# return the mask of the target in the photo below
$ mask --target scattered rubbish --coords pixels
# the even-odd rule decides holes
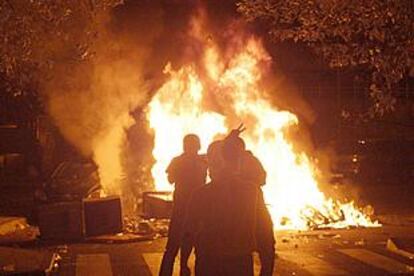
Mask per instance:
[[[170,220],[168,219],[157,219],[159,220],[154,220],[152,223],[154,230],[162,236],[160,237],[164,237],[168,235],[168,229]]]
[[[332,233],[320,233],[322,234],[318,234],[317,237],[317,238],[322,240],[323,239],[336,239],[341,237],[341,235]]]
[[[138,233],[143,234],[151,234],[155,231],[154,230],[152,226],[149,221],[140,221],[138,225]]]
[[[374,208],[370,205],[366,205],[363,209],[363,213],[365,214],[369,217],[373,217],[374,215]]]
[[[9,264],[7,265],[6,265],[2,267],[2,271],[7,272],[11,272],[15,271],[15,265],[13,264]]]
[[[409,242],[405,242],[401,240],[399,240],[395,238],[389,238],[387,241],[386,246],[387,250],[388,250],[394,253],[407,258],[411,260],[414,260],[414,245],[411,249],[409,245],[411,243]]]
[[[144,235],[151,235],[154,239],[167,236],[168,234],[169,219],[153,219],[133,218],[129,217],[124,219],[124,231],[127,233],[137,234]]]
[[[360,240],[355,242],[354,244],[359,246],[363,246],[366,245],[366,241],[363,239]]]
[[[290,240],[286,238],[282,238],[282,243],[288,243],[289,241]]]
[[[66,254],[68,251],[68,246],[66,245],[61,245],[56,248],[56,249],[59,254]]]
[[[48,268],[46,268],[45,273],[46,271],[46,275],[54,275],[58,272],[60,264],[61,260],[62,262],[62,258],[58,253],[54,253],[52,257],[51,261]]]
[[[28,226],[24,228],[17,228],[13,231],[3,235],[0,235],[0,245],[16,245],[20,244],[29,243],[35,241],[39,235],[39,231],[37,227],[35,227],[28,225],[30,226]]]
[[[25,229],[30,226],[27,222],[26,218],[22,217],[0,217],[0,235],[7,235],[11,233],[21,230]]]
[[[128,232],[129,233],[133,233],[137,232],[138,228],[139,220],[137,218],[125,217],[124,218],[124,231]]]
[[[283,227],[283,225],[288,225],[290,223],[290,219],[287,217],[283,217],[280,219],[280,223]]]

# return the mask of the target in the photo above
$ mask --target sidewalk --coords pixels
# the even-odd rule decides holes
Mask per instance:
[[[28,273],[25,275],[44,275],[41,272],[53,270],[53,262],[58,258],[56,254],[49,250],[41,249],[43,250],[33,249],[25,249],[6,247],[0,247],[0,274],[5,275],[17,273]]]

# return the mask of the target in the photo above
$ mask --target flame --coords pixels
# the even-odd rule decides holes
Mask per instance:
[[[152,174],[155,180],[156,189],[161,190],[171,190],[171,186],[165,181],[165,171],[169,163],[173,157],[179,155],[182,151],[182,139],[187,133],[196,133],[200,138],[203,152],[217,133],[226,133],[227,129],[224,123],[224,116],[216,113],[203,110],[202,106],[203,90],[203,86],[192,67],[185,67],[175,72],[171,68],[168,64],[164,72],[170,74],[170,79],[159,90],[149,106],[150,127],[156,131],[155,136],[155,145],[153,154],[157,162],[152,169]]]
[[[200,136],[203,152],[211,141],[229,131],[229,127],[243,121],[248,129],[242,134],[247,146],[261,161],[267,172],[267,184],[263,187],[265,198],[276,228],[305,229],[313,227],[332,227],[339,228],[353,226],[380,226],[378,222],[372,220],[355,206],[353,202],[343,203],[325,196],[318,188],[317,169],[305,152],[295,152],[292,142],[288,140],[285,133],[287,129],[300,123],[297,116],[291,112],[279,110],[270,104],[260,86],[260,82],[271,61],[260,40],[250,36],[231,50],[231,55],[224,55],[211,39],[203,41],[200,24],[194,24],[193,38],[200,40],[205,45],[201,65],[188,64],[177,70],[173,71],[170,64],[166,66],[165,73],[169,75],[168,81],[158,90],[148,107],[148,117],[149,123],[155,134],[155,142],[153,155],[156,160],[152,173],[157,190],[172,190],[171,185],[167,184],[165,170],[172,158],[182,152],[182,139],[185,134],[194,133]]]

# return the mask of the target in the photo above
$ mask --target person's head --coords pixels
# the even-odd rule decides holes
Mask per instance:
[[[223,153],[223,157],[226,162],[232,163],[237,162],[245,151],[245,144],[242,138],[241,138],[237,136],[236,137],[232,137],[229,139],[225,139],[223,143],[223,147],[222,151]]]
[[[223,141],[213,141],[209,146],[207,150],[207,157],[208,161],[209,173],[212,180],[216,179],[223,167],[223,163],[224,163],[222,155],[222,151]]]
[[[183,149],[185,153],[192,154],[197,154],[201,147],[200,140],[198,136],[194,134],[187,134],[183,139]]]

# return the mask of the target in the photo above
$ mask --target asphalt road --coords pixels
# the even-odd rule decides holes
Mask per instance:
[[[402,241],[414,240],[414,224],[407,223],[403,225],[386,225],[380,228],[366,229],[356,229],[296,232],[282,231],[276,232],[277,238],[277,254],[275,275],[393,275],[414,274],[414,260],[389,251],[386,246],[388,238],[397,237]],[[104,276],[117,275],[157,275],[158,270],[166,238],[151,241],[119,244],[77,244],[69,245],[66,252],[62,254],[63,258],[60,269],[59,275],[100,275]],[[260,267],[259,260],[255,257],[255,270],[258,271]],[[194,257],[191,258],[190,265],[194,266]],[[175,269],[176,276],[179,269]]]
[[[357,187],[343,186],[350,198],[357,199],[363,204],[371,204],[375,207],[376,215],[384,224],[382,228],[368,229],[357,229],[299,232],[276,232],[277,242],[277,257],[275,275],[379,275],[414,274],[414,259],[410,259],[389,251],[386,247],[387,238],[395,237],[405,240],[414,240],[414,220],[412,199],[414,195],[414,190],[411,185],[396,186],[391,184],[381,186],[365,186]],[[157,275],[159,265],[166,240],[162,238],[149,242],[139,242],[119,244],[93,244],[89,243],[77,244],[69,244],[62,252],[63,259],[60,266],[59,275],[96,275],[100,276],[121,275]],[[38,246],[27,248],[24,254],[24,263],[29,263],[28,257],[33,263],[37,263],[32,251],[39,250],[54,251],[56,246]],[[11,249],[7,248],[0,248],[5,255],[12,254]],[[20,197],[15,196],[11,197],[4,193],[1,196],[20,201]],[[257,272],[260,266],[258,259],[255,258]],[[3,262],[0,255],[0,267],[8,263]],[[194,258],[189,262],[193,266]],[[14,208],[12,204],[5,204]]]

